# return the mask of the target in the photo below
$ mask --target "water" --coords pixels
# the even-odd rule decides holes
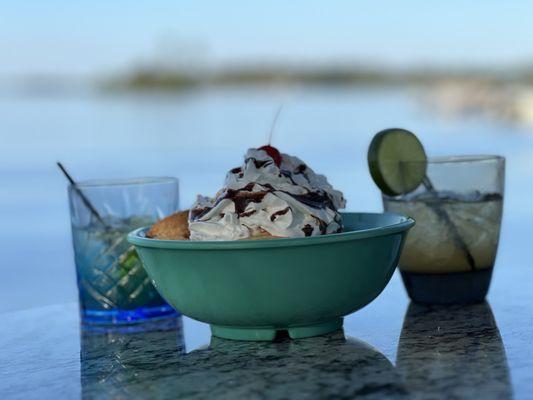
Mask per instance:
[[[61,160],[77,179],[170,175],[180,178],[180,204],[187,208],[198,194],[213,195],[223,182],[226,171],[240,164],[247,147],[264,145],[274,115],[280,104],[284,104],[272,142],[283,151],[299,156],[317,172],[325,174],[334,185],[345,193],[350,211],[382,211],[381,195],[371,180],[366,163],[366,152],[372,136],[383,128],[398,126],[413,130],[420,137],[429,155],[497,153],[507,157],[506,194],[501,246],[503,258],[496,261],[504,268],[521,265],[529,258],[529,235],[533,214],[533,134],[529,128],[487,120],[447,120],[426,110],[419,100],[422,92],[407,89],[295,88],[288,89],[249,88],[186,92],[180,94],[119,96],[82,93],[57,96],[40,96],[0,91],[0,245],[2,252],[0,267],[0,312],[77,300],[77,290],[65,178],[58,171],[54,161]]]
[[[387,210],[410,216],[415,219],[416,224],[409,234],[400,261],[401,270],[417,273],[436,273],[467,272],[471,270],[470,262],[462,246],[463,242],[473,259],[476,269],[492,268],[495,260],[498,245],[503,205],[501,196],[480,196],[468,198],[448,195],[427,196],[423,193],[417,197],[404,199],[384,198],[384,205]],[[462,241],[458,244],[458,235]]]

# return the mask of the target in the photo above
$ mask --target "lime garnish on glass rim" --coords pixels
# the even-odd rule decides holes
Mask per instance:
[[[404,129],[396,128],[381,131],[375,135],[370,145],[368,153],[368,163],[370,172],[374,181],[384,194],[394,196],[410,192],[417,188],[423,181],[426,175],[427,163],[427,158],[423,146],[416,136],[411,132]]]

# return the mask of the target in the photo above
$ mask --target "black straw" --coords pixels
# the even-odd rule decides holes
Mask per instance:
[[[445,209],[441,207],[440,203],[438,201],[433,204],[433,209],[438,216],[447,224],[452,234],[452,237],[456,243],[456,244],[464,253],[466,257],[468,263],[472,271],[477,270],[475,260],[467,245],[465,241],[462,237],[457,227],[453,222],[448,214]],[[437,198],[437,191],[434,187],[430,179],[426,175],[423,180],[423,184],[427,191]]]
[[[85,205],[90,211],[97,219],[101,223],[107,228],[108,226],[86,196],[82,192],[75,181],[65,168],[61,163],[62,162],[57,162],[57,165],[62,172],[68,180],[74,189],[80,197]]]

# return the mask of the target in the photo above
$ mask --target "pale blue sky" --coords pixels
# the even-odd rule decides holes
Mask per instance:
[[[236,1],[178,1],[162,0],[142,1],[36,0],[14,1],[1,0],[0,5],[0,74],[27,73],[102,73],[123,68],[144,59],[150,59],[162,43],[179,39],[199,47],[204,58],[211,63],[281,61],[305,62],[354,61],[369,63],[379,62],[393,67],[417,65],[502,65],[533,62],[533,2],[485,0],[481,2],[451,0],[437,3],[419,0],[403,1]]]

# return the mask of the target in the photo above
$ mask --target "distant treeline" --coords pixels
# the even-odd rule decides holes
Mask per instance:
[[[460,71],[456,70],[445,71],[439,70],[417,70],[405,72],[392,72],[378,69],[366,68],[324,68],[308,69],[286,68],[250,68],[246,69],[233,69],[217,72],[191,72],[152,70],[148,69],[138,70],[123,77],[115,78],[105,82],[104,87],[111,90],[175,90],[186,89],[203,86],[246,85],[278,85],[282,86],[307,84],[314,85],[355,85],[380,86],[403,85],[428,85],[453,80],[478,81],[493,84],[502,84],[515,82],[533,84],[533,71],[514,71],[494,72],[479,70]]]

